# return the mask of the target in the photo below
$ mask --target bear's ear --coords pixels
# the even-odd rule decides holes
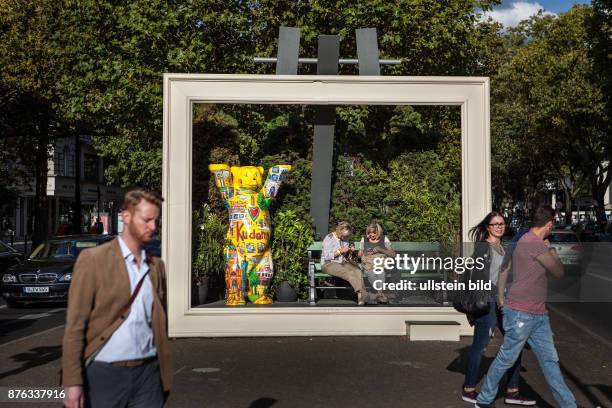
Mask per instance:
[[[230,166],[229,166],[225,164],[209,164],[208,168],[209,168],[210,171],[226,170],[230,170]]]
[[[257,168],[261,176],[265,175],[264,174],[264,168],[260,166],[258,167]]]
[[[231,166],[230,171],[231,172],[234,186],[239,185],[240,183],[240,179],[241,167],[239,166]]]

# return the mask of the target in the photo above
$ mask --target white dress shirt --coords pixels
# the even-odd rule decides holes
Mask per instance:
[[[156,355],[152,326],[153,287],[149,275],[144,280],[140,290],[133,303],[130,312],[125,320],[112,335],[95,357],[95,361],[113,362],[148,358]],[[130,284],[130,293],[132,293],[142,276],[149,270],[144,249],[141,252],[141,263],[139,267],[135,258],[121,237],[117,237],[128,273]]]

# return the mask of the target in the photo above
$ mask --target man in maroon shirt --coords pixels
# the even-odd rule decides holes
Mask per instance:
[[[565,271],[554,248],[550,248],[547,238],[552,230],[554,219],[554,210],[549,206],[543,206],[536,209],[533,219],[533,227],[518,242],[512,256],[513,283],[507,294],[507,299],[503,299],[507,272],[500,273],[499,280],[498,304],[503,307],[504,342],[487,373],[482,390],[478,395],[475,407],[485,408],[492,407],[500,381],[505,372],[514,364],[525,344],[528,343],[535,354],[542,369],[546,380],[559,406],[565,408],[576,408],[576,399],[567,386],[562,377],[545,304],[547,293],[547,271],[557,278],[561,278]]]

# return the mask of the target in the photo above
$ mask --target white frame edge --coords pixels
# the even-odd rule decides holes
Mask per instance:
[[[462,323],[461,334],[471,333],[464,316],[447,307],[382,307],[372,308],[323,307],[254,308],[190,308],[191,215],[192,183],[191,159],[193,103],[374,105],[456,105],[461,107],[462,157],[462,235],[465,242],[469,241],[466,226],[475,225],[491,209],[489,91],[489,79],[485,77],[431,77],[244,75],[210,74],[169,74],[164,75],[163,92],[164,104],[162,193],[165,199],[163,205],[162,252],[168,273],[168,306],[169,336],[174,337],[321,335],[406,335],[405,320],[455,320]]]

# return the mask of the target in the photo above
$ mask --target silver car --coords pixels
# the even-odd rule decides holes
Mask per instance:
[[[550,243],[550,247],[555,249],[561,261],[564,266],[580,266],[584,250],[584,246],[580,242],[575,232],[570,230],[553,230],[548,237]]]

